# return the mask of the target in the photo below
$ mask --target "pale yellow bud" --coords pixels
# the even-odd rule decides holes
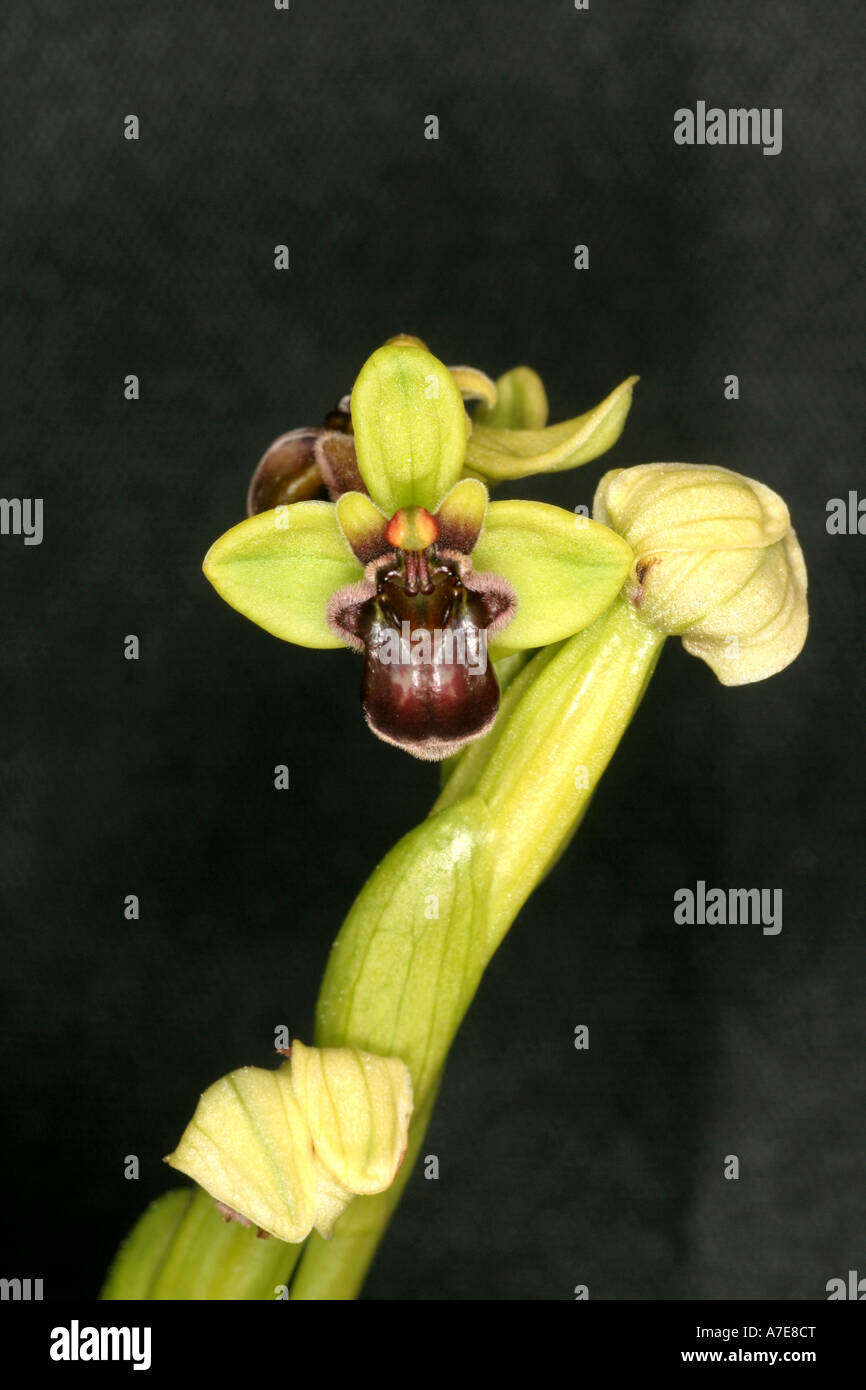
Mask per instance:
[[[412,1107],[412,1089],[408,1069],[400,1059],[382,1057],[352,1049],[317,1049],[294,1043],[290,1060],[274,1071],[242,1067],[205,1090],[175,1152],[165,1161],[190,1176],[218,1201],[265,1232],[287,1242],[300,1242],[315,1228],[326,1237],[354,1195],[383,1192],[394,1179],[405,1154]]]
[[[331,1049],[308,1048],[297,1042],[292,1047],[292,1085],[310,1127],[316,1155],[341,1185],[355,1193],[374,1194],[388,1187],[400,1165],[406,1146],[409,1120],[412,1109],[412,1092],[407,1067],[398,1059],[381,1057],[347,1048]]]
[[[631,546],[636,557],[624,592],[641,620],[667,635],[680,635],[687,651],[704,659],[724,685],[738,685],[760,680],[781,670],[797,657],[805,641],[808,625],[806,566],[783,499],[763,484],[721,468],[684,464],[652,464],[608,472],[601,480],[594,501],[593,517],[619,533]]]

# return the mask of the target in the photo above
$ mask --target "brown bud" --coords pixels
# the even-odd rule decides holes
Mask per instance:
[[[250,483],[247,498],[247,515],[252,516],[285,504],[327,496],[327,489],[322,477],[315,451],[316,441],[321,431],[310,427],[291,431],[279,437],[273,442],[259,461]]]

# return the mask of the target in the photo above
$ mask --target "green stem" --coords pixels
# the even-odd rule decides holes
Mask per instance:
[[[255,1231],[236,1222],[225,1222],[218,1214],[213,1199],[199,1187],[169,1191],[150,1205],[116,1255],[100,1297],[104,1300],[245,1301],[275,1300],[281,1287],[287,1286],[302,1249],[273,1238],[258,1239]]]
[[[102,1296],[107,1299],[275,1299],[299,1262],[291,1292],[293,1300],[344,1300],[356,1297],[421,1148],[449,1049],[491,957],[524,902],[566,847],[645,690],[663,642],[620,598],[591,628],[558,646],[545,649],[524,666],[514,662],[494,731],[454,761],[430,817],[396,844],[364,886],[332,949],[317,1008],[316,1044],[323,1047],[351,1046],[405,1060],[412,1075],[415,1107],[406,1158],[397,1181],[381,1196],[355,1198],[339,1222],[329,1243],[314,1234],[303,1246],[256,1238],[254,1231],[219,1219],[211,1198],[201,1190],[170,1193],[152,1205],[131,1233],[114,1262]]]
[[[317,1013],[318,1046],[354,1046],[404,1058],[412,1072],[416,1104],[403,1182],[423,1137],[448,1049],[488,962],[526,899],[552,866],[578,826],[597,785],[645,691],[664,641],[620,599],[592,627],[557,647],[540,653],[511,683],[493,733],[458,762],[428,820],[400,842],[369,879],[335,943],[324,980]],[[394,1187],[380,1198],[357,1198],[341,1218],[331,1243],[312,1238],[307,1244],[292,1289],[292,1298],[343,1299],[355,1296],[403,1189]],[[453,892],[436,919],[426,920],[420,904],[450,884]]]

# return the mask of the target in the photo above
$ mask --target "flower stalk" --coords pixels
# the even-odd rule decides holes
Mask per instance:
[[[314,1233],[306,1242],[290,1289],[293,1300],[355,1298],[401,1195],[426,1131],[448,1051],[489,961],[522,906],[567,844],[646,689],[664,639],[640,622],[620,598],[588,630],[533,657],[508,685],[494,731],[462,754],[428,817],[393,848],[365,884],[332,948],[317,1007],[315,1043],[322,1048],[350,1047],[404,1059],[411,1075],[415,1103],[406,1156],[395,1182],[381,1195],[355,1198],[340,1218],[329,1241]],[[284,1269],[278,1257],[263,1262],[246,1233],[229,1238],[198,1192],[192,1225],[182,1235],[211,1280],[230,1279],[227,1262],[250,1250],[260,1268],[245,1270],[240,1287],[260,1290],[248,1296],[273,1299],[274,1273]],[[159,1289],[185,1289],[191,1262],[173,1249],[167,1269],[152,1278],[150,1294],[115,1293],[124,1283],[118,1272],[106,1287],[105,1297],[203,1297],[183,1292],[160,1294]],[[302,1247],[269,1240],[258,1244],[279,1246],[293,1264]]]

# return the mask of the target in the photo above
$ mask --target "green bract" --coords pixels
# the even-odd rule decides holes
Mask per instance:
[[[209,1301],[273,1299],[279,1287],[287,1285],[303,1246],[274,1239],[259,1239],[256,1228],[222,1218],[212,1197],[204,1189],[192,1186],[170,1191],[152,1203],[119,1249],[100,1296],[105,1300]]]
[[[327,1049],[334,1039],[352,1035],[353,1044],[374,1052],[384,1048],[405,1061],[411,1074],[416,1105],[423,1105],[440,1070],[452,1038],[469,1002],[489,951],[486,936],[486,903],[494,868],[486,806],[481,799],[470,797],[432,817],[407,835],[388,854],[362,890],[331,953],[319,1003],[316,1044]],[[355,993],[351,986],[361,970],[371,986]]]

